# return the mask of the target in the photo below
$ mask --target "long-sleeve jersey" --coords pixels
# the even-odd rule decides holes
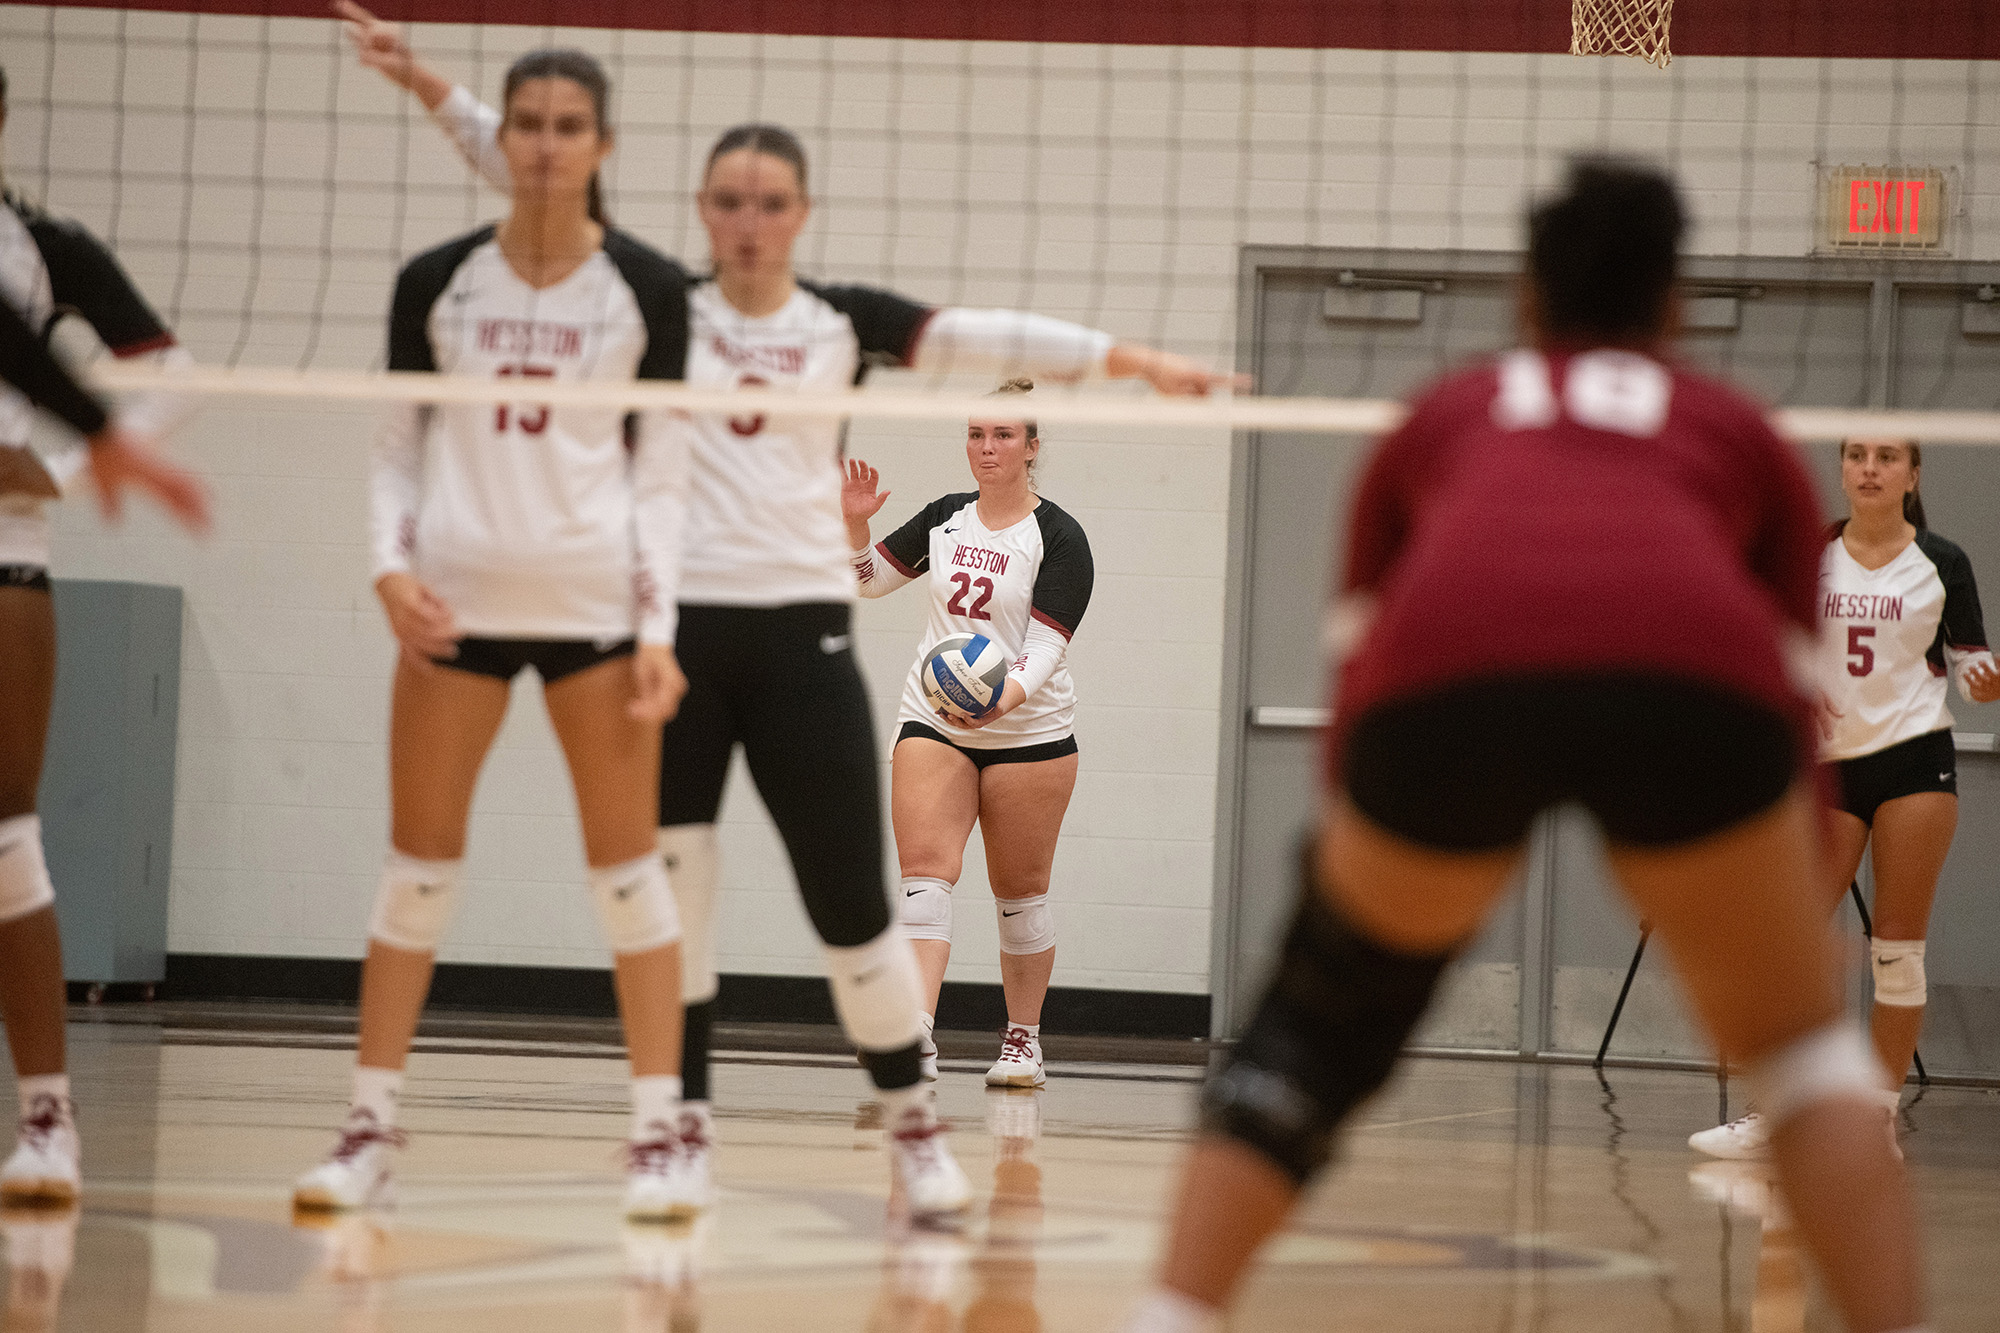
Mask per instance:
[[[495,404],[402,405],[393,410],[377,443],[372,484],[375,574],[411,571],[447,603],[461,633],[480,637],[672,642],[687,487],[686,444],[664,413],[536,405],[530,385],[537,379],[617,381],[668,376],[675,348],[648,314],[686,283],[675,263],[621,232],[607,229],[602,248],[557,284],[536,290],[513,272],[488,226],[420,255],[403,268],[396,286],[389,331],[389,368],[523,381],[523,399]]]
[[[874,363],[934,371],[1014,370],[1063,381],[1101,372],[1112,344],[1110,335],[1067,322],[1018,311],[931,307],[876,288],[801,283],[783,307],[768,316],[748,317],[734,310],[712,282],[699,282],[655,318],[678,325],[685,353],[670,377],[696,385],[826,391],[858,383]],[[693,455],[687,551],[680,596],[689,604],[767,606],[820,601],[851,602],[855,595],[839,503],[842,432],[838,419],[811,416],[682,414],[675,419]],[[506,162],[496,145],[501,116],[459,86],[432,113],[470,165],[497,190],[511,188]]]
[[[1031,515],[1000,531],[989,530],[979,519],[976,492],[951,494],[934,501],[876,545],[849,555],[862,597],[881,597],[925,574],[930,574],[930,610],[924,636],[899,704],[899,720],[938,724],[921,688],[922,666],[939,641],[958,633],[981,634],[1015,654],[1008,676],[1020,682],[1026,697],[1020,706],[981,729],[949,731],[953,743],[969,748],[1010,748],[1059,740],[1073,730],[1075,692],[1066,662],[1067,647],[1087,609],[1094,581],[1094,566],[1087,538],[1076,520],[1049,500],[1040,500]]]
[[[1379,703],[1496,675],[1642,671],[1693,679],[1761,702],[1794,722],[1804,758],[1813,745],[1805,689],[1815,673],[1818,563],[1824,534],[1812,486],[1793,452],[1750,401],[1723,384],[1630,352],[1602,349],[1573,353],[1520,351],[1452,376],[1421,395],[1406,422],[1377,447],[1355,498],[1343,590],[1330,628],[1337,648],[1352,648],[1338,673],[1338,716],[1328,761],[1338,767],[1341,738],[1354,718]]]
[[[1822,685],[1836,714],[1831,736],[1822,743],[1822,756],[1830,761],[1856,758],[1953,724],[1947,703],[1949,677],[1956,673],[1962,694],[1971,700],[1965,669],[1978,663],[1991,664],[1973,571],[1963,549],[1935,533],[1922,529],[1897,557],[1877,570],[1866,569],[1852,558],[1839,534],[1826,543],[1820,567],[1819,592],[1823,648]]]
[[[0,354],[6,368],[0,388],[0,446],[28,446],[34,405],[44,406],[84,435],[94,434],[107,423],[106,409],[54,361],[45,343],[55,322],[66,313],[82,316],[114,356],[186,361],[185,354],[105,246],[77,223],[53,217],[10,195],[0,202]],[[0,494],[0,564],[46,565],[49,553],[49,527],[42,498],[21,494]],[[121,416],[140,431],[163,432],[191,407],[184,400],[156,393],[128,403]],[[80,444],[42,461],[60,488],[82,469],[84,452]]]

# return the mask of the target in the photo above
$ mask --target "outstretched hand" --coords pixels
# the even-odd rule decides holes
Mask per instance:
[[[881,510],[891,493],[878,489],[879,472],[859,458],[849,458],[845,463],[841,496],[843,518],[850,523],[867,523]]]
[[[107,519],[116,520],[122,515],[124,489],[131,486],[149,494],[185,526],[196,533],[205,533],[211,526],[206,489],[195,474],[170,463],[142,437],[114,423],[90,438],[89,469],[98,495],[100,510]]]
[[[1175,396],[1202,396],[1224,389],[1239,391],[1248,390],[1251,383],[1249,375],[1215,371],[1193,359],[1139,344],[1117,344],[1107,356],[1106,373],[1111,378],[1144,378],[1160,393]]]
[[[343,25],[361,63],[366,67],[376,70],[398,85],[417,94],[427,107],[433,108],[449,94],[450,84],[418,61],[401,24],[380,19],[354,0],[331,0],[331,8],[343,21]]]

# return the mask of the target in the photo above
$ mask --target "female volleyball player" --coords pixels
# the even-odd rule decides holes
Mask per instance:
[[[1854,438],[1842,443],[1842,486],[1851,510],[1826,543],[1820,569],[1824,710],[1821,758],[1830,765],[1829,788],[1834,794],[1826,886],[1829,905],[1837,911],[1872,840],[1875,881],[1872,1032],[1889,1083],[1882,1102],[1892,1113],[1918,1043],[1926,1003],[1925,940],[1931,904],[1957,823],[1956,766],[1947,696],[1950,676],[1970,703],[2000,700],[2000,674],[1987,647],[1973,570],[1963,550],[1927,528],[1919,492],[1922,453],[1916,441]],[[1756,1110],[1737,1120],[1690,1136],[1691,1147],[1718,1157],[1760,1157],[1769,1151],[1770,1126]]]
[[[594,902],[610,949],[635,1087],[625,1212],[639,1218],[677,1211],[662,1190],[679,1123],[680,933],[672,892],[653,845],[660,728],[686,688],[672,649],[687,470],[685,443],[660,413],[629,418],[623,409],[535,405],[525,382],[523,402],[399,407],[376,449],[373,488],[376,589],[399,645],[390,719],[392,842],[371,921],[351,1114],[329,1159],[299,1179],[294,1202],[311,1209],[364,1207],[387,1192],[402,1072],[461,876],[467,819],[477,775],[507,708],[511,678],[533,666],[574,783]],[[656,320],[664,292],[679,291],[685,277],[673,261],[592,218],[597,172],[612,148],[606,76],[584,53],[543,49],[520,57],[508,71],[499,143],[513,174],[508,218],[416,257],[399,274],[390,322],[390,368],[486,378],[611,382],[663,377],[672,370],[671,333]]]
[[[931,597],[928,624],[901,700],[892,764],[892,821],[902,877],[899,916],[916,952],[926,994],[924,1061],[927,1077],[936,1078],[936,1048],[930,1033],[951,949],[952,894],[974,822],[982,832],[998,919],[1002,980],[1008,1012],[999,1058],[985,1076],[990,1086],[1038,1087],[1046,1082],[1039,1040],[1041,1010],[1053,970],[1055,943],[1047,892],[1057,840],[1078,773],[1078,748],[1072,733],[1075,695],[1064,657],[1089,601],[1095,572],[1087,539],[1077,520],[1036,492],[1032,478],[1041,443],[1034,420],[1008,417],[970,421],[965,449],[978,490],[937,499],[872,548],[868,522],[888,500],[875,468],[849,458],[841,502],[861,596],[882,597],[929,572]],[[988,712],[971,721],[929,707],[920,681],[925,661],[940,641],[963,632],[988,636],[1015,655],[1001,696]],[[1019,378],[1001,386],[1000,396],[1026,395],[1033,383]]]
[[[36,801],[54,687],[56,630],[48,573],[50,537],[45,508],[87,464],[107,516],[116,517],[126,485],[147,490],[190,529],[207,526],[206,500],[198,481],[154,454],[145,437],[170,425],[181,407],[157,396],[128,406],[118,423],[48,353],[45,337],[59,312],[79,312],[116,356],[164,359],[181,351],[108,250],[78,224],[48,216],[7,193],[0,209],[0,403],[0,1011],[18,1078],[21,1113],[17,1146],[0,1170],[0,1202],[74,1200],[79,1186],[79,1147],[66,1072],[64,979],[53,890],[44,856]],[[29,448],[30,404],[45,406],[86,438],[90,447],[44,460]],[[5,122],[5,77],[0,72],[0,128]]]
[[[1343,639],[1323,823],[1303,865],[1301,902],[1259,1009],[1204,1095],[1204,1129],[1187,1167],[1160,1284],[1128,1326],[1135,1333],[1213,1328],[1251,1258],[1331,1155],[1338,1126],[1383,1083],[1451,957],[1471,939],[1520,863],[1531,819],[1559,801],[1581,801],[1605,826],[1613,869],[1669,946],[1692,1001],[1726,1058],[1746,1068],[1773,1129],[1773,1157],[1802,1234],[1850,1327],[1860,1333],[1916,1328],[1923,1320],[1917,1229],[1908,1189],[1877,1105],[1883,1070],[1860,1033],[1846,1023],[1818,885],[1809,703],[1787,672],[1788,652],[1810,657],[1821,528],[1811,488],[1790,449],[1736,392],[1660,360],[1672,326],[1681,205],[1669,179],[1632,164],[1577,162],[1562,194],[1533,208],[1522,310],[1532,347],[1444,379],[1376,451],[1355,499],[1336,635]]]
[[[716,991],[714,894],[720,872],[715,825],[730,759],[737,745],[785,843],[808,914],[824,948],[836,1008],[880,1095],[898,1172],[916,1214],[961,1212],[971,1197],[965,1177],[945,1147],[920,1071],[922,994],[914,954],[889,908],[884,883],[873,727],[848,633],[855,590],[839,505],[841,424],[830,418],[693,415],[680,419],[694,456],[678,647],[690,691],[663,744],[659,848],[673,877],[687,933],[685,1103],[674,1170],[676,1197],[697,1208],[711,1195],[708,1040]],[[793,248],[810,215],[806,157],[795,135],[771,125],[742,125],[723,134],[706,157],[698,202],[715,272],[655,312],[685,334],[680,373],[691,385],[829,389],[857,383],[870,363],[887,362],[929,371],[1009,368],[1045,378],[1142,377],[1166,393],[1203,393],[1225,379],[1189,360],[1069,323],[1020,312],[927,307],[883,290],[805,283],[794,277]],[[499,189],[510,166],[493,148],[498,115],[417,62],[395,25],[381,24],[350,0],[336,0],[363,61],[420,97],[469,162]],[[813,727],[802,730],[787,699],[812,699]]]

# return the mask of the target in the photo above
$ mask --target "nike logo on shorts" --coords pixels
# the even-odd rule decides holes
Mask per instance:
[[[1941,773],[1939,779],[1941,781],[1950,781],[1954,774],[1948,773]]]
[[[844,634],[840,635],[822,635],[819,641],[819,646],[822,653],[828,655],[833,655],[848,649],[851,641],[851,636]]]

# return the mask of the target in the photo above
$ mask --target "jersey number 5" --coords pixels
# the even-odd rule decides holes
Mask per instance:
[[[1872,646],[1863,640],[1873,637],[1876,632],[1875,626],[1850,626],[1848,630],[1848,660],[1845,666],[1849,675],[1856,677],[1866,677],[1872,672],[1875,656]]]
[[[524,434],[539,435],[547,429],[551,411],[546,405],[522,409],[517,417],[512,417],[513,407],[506,403],[496,405],[494,431],[502,434],[509,429],[511,420]],[[501,366],[496,373],[503,377],[516,376],[542,378],[555,378],[555,368],[521,364]]]
[[[995,592],[993,581],[984,577],[974,580],[962,571],[951,575],[951,581],[958,589],[948,601],[947,610],[949,614],[969,618],[990,620],[991,616],[984,608]],[[980,591],[979,595],[968,608],[963,601],[976,586]]]

